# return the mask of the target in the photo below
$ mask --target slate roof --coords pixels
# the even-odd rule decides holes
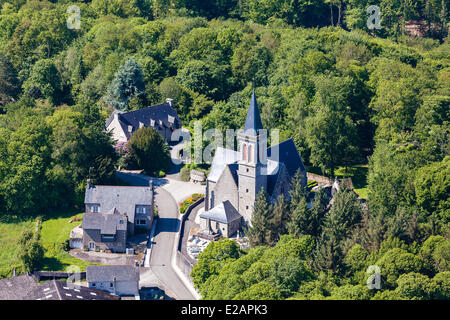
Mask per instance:
[[[0,300],[21,300],[31,292],[31,291],[39,286],[35,279],[31,275],[25,274],[27,275],[21,275],[13,277],[2,279],[0,281]]]
[[[214,158],[213,159],[208,177],[208,180],[215,182],[217,182],[221,175],[227,164],[231,164],[236,163],[239,159],[240,153],[236,151],[219,147],[218,147],[215,152]]]
[[[244,133],[247,133],[252,135],[256,135],[257,131],[263,129],[259,109],[257,105],[256,96],[254,90],[253,91],[250,103],[250,106],[247,115],[246,121],[244,127]]]
[[[65,281],[52,280],[41,284],[36,288],[35,288],[25,297],[21,300],[119,300],[119,297],[103,291],[82,286],[73,287],[69,287]]]
[[[82,225],[85,230],[91,229],[92,230],[100,230],[100,234],[109,234],[107,235],[116,234],[118,230],[127,231],[127,220],[125,216],[117,214],[85,213],[83,216],[83,220]]]
[[[165,103],[133,111],[127,112],[114,111],[106,122],[105,124],[106,128],[110,125],[114,118],[114,114],[118,114],[119,122],[128,140],[131,135],[128,130],[128,126],[132,126],[134,131],[140,128],[140,123],[143,123],[145,127],[162,128],[164,127],[177,129],[181,127],[181,122],[175,110],[168,102],[163,102]]]
[[[152,205],[153,197],[153,191],[151,187],[121,186],[110,186],[92,185],[85,190],[85,204],[100,204],[99,213],[105,213],[114,212],[128,217],[128,221],[134,222],[135,212],[135,205]]]
[[[225,200],[227,201],[222,202],[210,210],[200,214],[200,218],[208,219],[219,222],[228,224],[238,219],[240,219],[243,217],[239,213],[230,202],[231,201]]]
[[[282,162],[286,167],[290,176],[293,177],[299,168],[302,171],[307,171],[302,161],[294,142],[292,138],[291,138],[282,142],[277,145],[269,147],[267,150],[267,157],[274,161]]]
[[[131,265],[104,265],[100,266],[86,266],[86,278],[88,282],[113,282],[114,278],[118,281],[139,281],[140,277],[139,271],[139,267]]]

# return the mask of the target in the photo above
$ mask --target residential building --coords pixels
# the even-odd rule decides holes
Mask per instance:
[[[83,216],[83,221],[82,225],[83,229],[83,236],[82,244],[83,248],[92,251],[103,251],[121,253],[126,252],[127,232],[127,218],[125,215],[115,214],[85,213]]]
[[[87,266],[86,271],[86,275],[89,288],[106,291],[121,296],[135,296],[139,294],[139,279],[140,281],[139,267],[131,265],[102,265],[100,266]]]
[[[111,132],[113,139],[118,142],[128,142],[135,131],[142,127],[150,127],[154,129],[163,136],[165,140],[169,142],[174,131],[181,128],[182,124],[173,106],[172,99],[167,99],[164,103],[157,105],[129,112],[124,112],[115,110],[105,124],[107,132]]]

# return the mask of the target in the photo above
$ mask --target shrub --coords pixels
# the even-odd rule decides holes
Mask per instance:
[[[180,205],[180,213],[184,214],[189,206],[191,205],[200,199],[204,197],[204,195],[202,194],[193,194],[192,196],[187,199],[182,203]]]

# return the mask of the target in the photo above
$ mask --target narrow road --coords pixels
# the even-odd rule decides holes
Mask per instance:
[[[180,221],[178,218],[178,205],[171,193],[163,188],[164,183],[158,183],[163,179],[153,179],[155,188],[155,204],[157,205],[159,218],[157,222],[153,242],[151,246],[150,263],[150,268],[152,272],[158,279],[162,283],[164,287],[174,293],[179,300],[195,300],[195,298],[179,277],[172,267],[172,258],[175,241],[179,229]],[[117,174],[119,178],[133,185],[140,186],[148,186],[148,180],[139,175],[131,174],[121,172]]]
[[[176,234],[179,229],[180,221],[178,218],[178,209],[177,204],[169,192],[160,187],[155,189],[155,202],[158,207],[159,218],[156,227],[154,239],[152,246],[150,258],[150,267],[153,272],[164,285],[176,294],[177,298],[181,300],[195,300],[195,298],[181,280],[173,269],[171,263]]]

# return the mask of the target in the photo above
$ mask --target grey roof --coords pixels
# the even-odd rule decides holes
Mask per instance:
[[[92,186],[86,188],[85,197],[85,204],[100,204],[99,212],[104,213],[115,212],[127,216],[129,222],[134,222],[136,205],[152,205],[153,197],[153,191],[151,187],[121,186],[102,186],[98,185]]]
[[[39,286],[35,279],[31,275],[25,274],[27,275],[21,275],[0,280],[0,300],[20,300],[27,296],[31,291]]]
[[[298,169],[306,173],[306,169],[301,159],[294,142],[291,138],[267,149],[267,162],[265,175],[267,175],[267,191],[269,195],[272,195],[275,186],[282,168],[284,165],[290,177],[294,176]],[[223,173],[227,166],[231,172],[236,183],[238,186],[238,164],[239,152],[219,147],[213,160],[208,178],[209,181],[217,182]]]
[[[247,115],[246,121],[244,127],[244,132],[252,135],[256,135],[257,131],[263,129],[260,114],[258,107],[254,90],[253,91],[249,109]]]
[[[223,171],[226,165],[229,164],[236,163],[239,159],[240,153],[236,151],[219,147],[218,147],[215,152],[214,158],[213,159],[208,177],[208,180],[215,182],[217,182]]]
[[[117,214],[109,214],[87,213],[83,214],[83,220],[82,225],[85,230],[91,229],[92,230],[100,230],[100,234],[116,234],[117,230],[127,231],[127,220],[125,216]]]
[[[86,266],[86,278],[88,282],[113,282],[115,277],[115,281],[139,281],[140,277],[139,272],[139,267],[131,265],[104,265],[100,266]]]
[[[174,129],[181,128],[181,122],[174,108],[169,103],[165,102],[164,103],[133,111],[127,112],[114,111],[104,125],[108,127],[114,119],[114,116],[117,112],[118,116],[119,122],[128,140],[131,135],[128,130],[128,126],[132,127],[134,131],[140,128],[140,123],[147,127],[152,127],[156,129],[165,127]]]
[[[302,161],[294,142],[292,138],[284,141],[278,144],[279,145],[272,146],[267,149],[267,156],[269,159],[283,163],[286,167],[290,176],[293,177],[299,168],[302,171],[306,172],[306,169]]]
[[[211,219],[211,220],[223,223],[229,223],[242,218],[242,217],[239,213],[230,202],[231,201],[225,200],[227,201],[222,202],[210,210],[200,214],[200,217],[206,219]]]
[[[82,286],[75,287],[74,285],[70,286],[64,281],[53,280],[41,284],[35,288],[21,300],[119,300],[119,297],[103,291]]]

